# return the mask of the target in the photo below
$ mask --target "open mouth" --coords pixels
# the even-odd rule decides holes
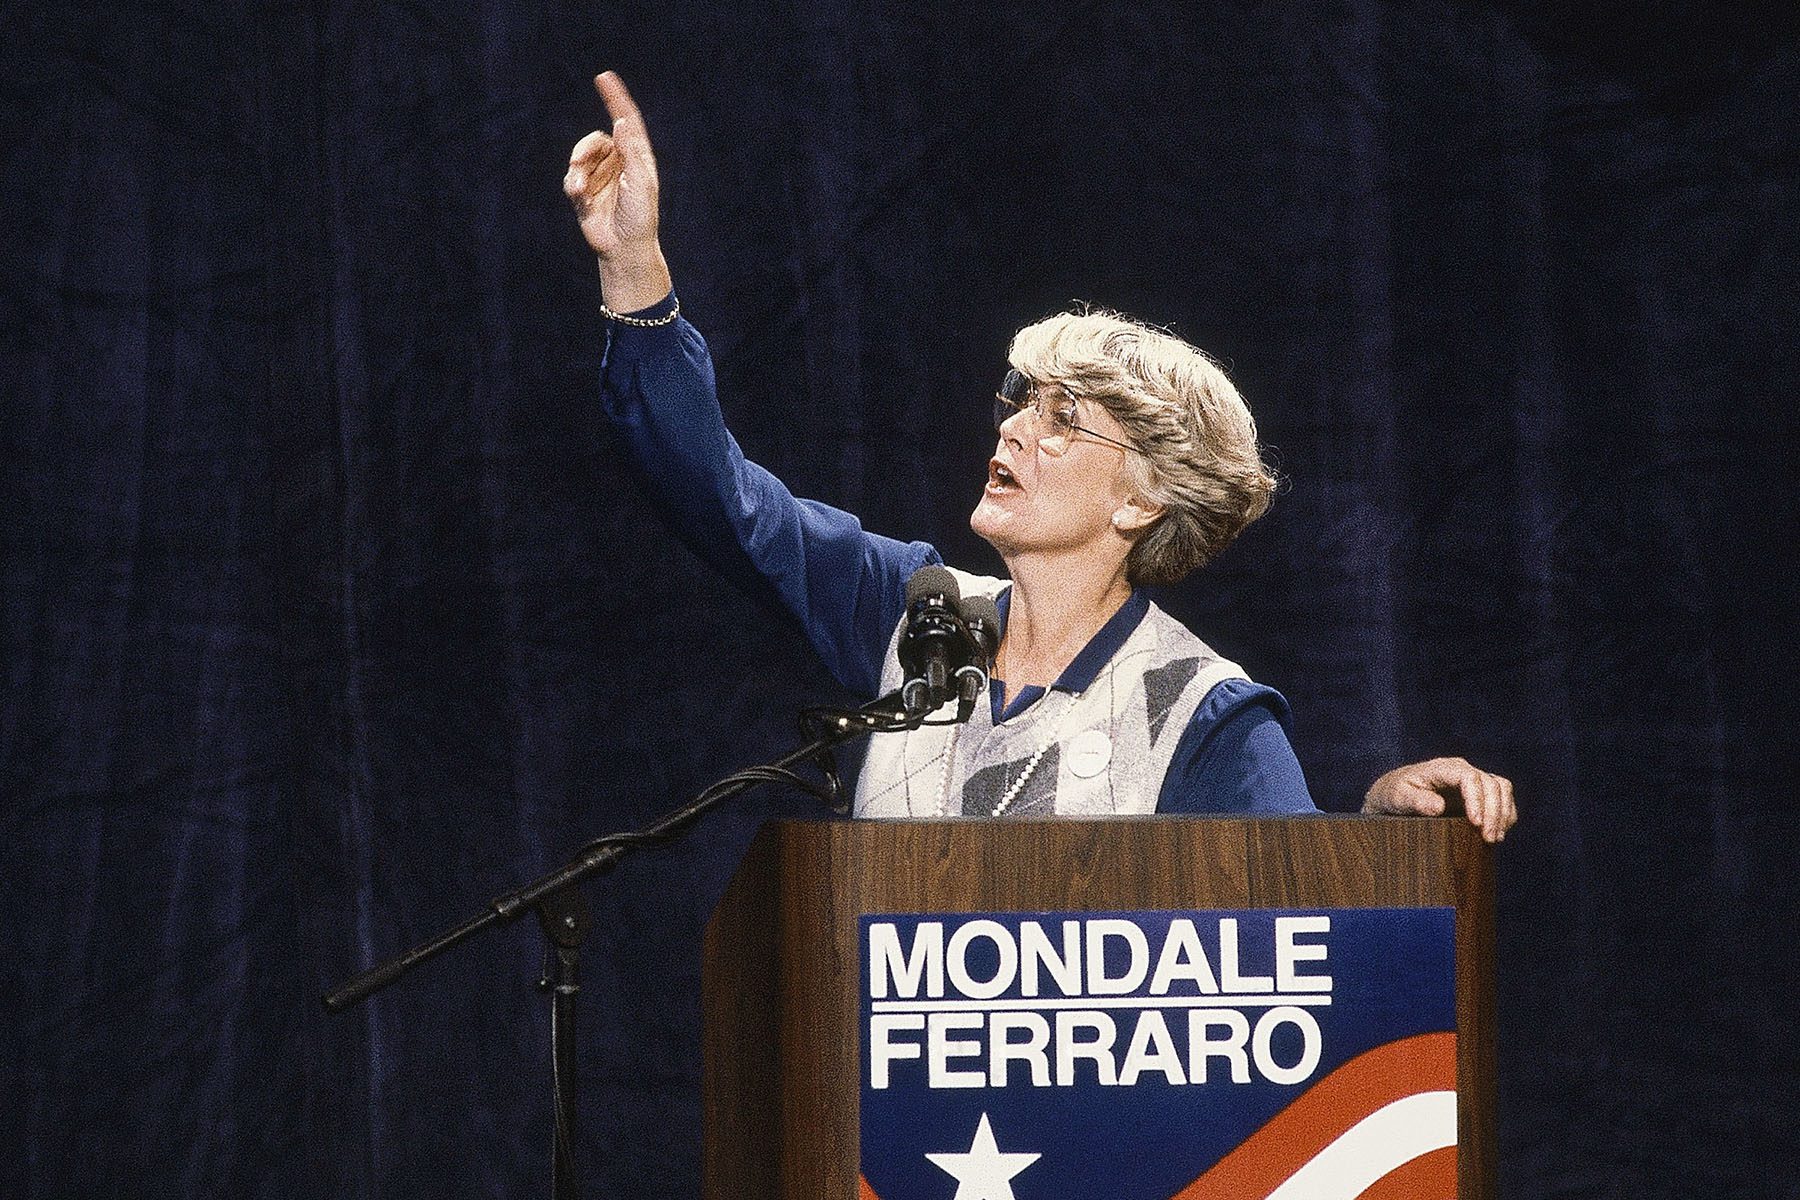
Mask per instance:
[[[1010,470],[997,459],[990,460],[987,490],[995,493],[1022,490],[1021,486]]]

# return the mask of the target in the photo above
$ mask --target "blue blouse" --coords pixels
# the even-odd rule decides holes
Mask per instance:
[[[772,595],[797,621],[835,678],[854,691],[874,696],[893,631],[904,614],[906,581],[922,565],[941,562],[937,550],[922,541],[904,542],[866,532],[853,514],[793,495],[775,476],[747,460],[723,423],[711,360],[703,338],[683,319],[648,329],[609,323],[601,370],[603,412],[620,434],[645,485],[687,546],[748,590]],[[1210,689],[1179,741],[1156,805],[1163,813],[1288,814],[1317,812],[1288,737],[1290,709],[1278,691],[1246,680],[1226,680]],[[1136,591],[1056,680],[1051,689],[1084,691],[1134,630],[1150,603]],[[1002,680],[989,689],[996,720],[1015,716],[1043,696],[1044,689],[1028,686],[1009,698]],[[656,317],[672,310],[674,296],[634,316]],[[1010,589],[998,599],[1003,626]]]

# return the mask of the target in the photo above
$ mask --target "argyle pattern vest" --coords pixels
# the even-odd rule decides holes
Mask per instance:
[[[1018,816],[1146,814],[1154,812],[1177,744],[1204,696],[1222,680],[1248,678],[1240,668],[1217,653],[1153,603],[1135,630],[1083,693],[1052,690],[1023,712],[996,726],[989,697],[979,699],[970,722],[873,736],[859,779],[854,810],[858,817]],[[954,571],[963,595],[996,595],[1008,585],[1003,580]],[[904,682],[896,654],[904,616],[890,640],[881,686],[888,693]],[[934,714],[933,721],[954,717],[953,702]]]

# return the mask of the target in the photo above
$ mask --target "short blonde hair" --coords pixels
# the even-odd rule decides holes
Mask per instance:
[[[1244,528],[1267,511],[1277,481],[1261,460],[1252,414],[1224,371],[1205,353],[1174,336],[1109,311],[1065,312],[1025,327],[1013,337],[1008,356],[1012,365],[1034,383],[1059,385],[1077,398],[1099,402],[1117,419],[1139,452],[1126,454],[1127,482],[1140,497],[1163,506],[1165,512],[1133,544],[1125,564],[1132,584],[1171,584],[1215,558]]]

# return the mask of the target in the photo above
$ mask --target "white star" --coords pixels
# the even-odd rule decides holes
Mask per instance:
[[[959,1184],[953,1200],[1016,1200],[1010,1180],[1042,1155],[1037,1153],[1003,1153],[998,1150],[987,1115],[984,1111],[969,1150],[965,1153],[926,1153],[928,1160],[957,1179]]]

